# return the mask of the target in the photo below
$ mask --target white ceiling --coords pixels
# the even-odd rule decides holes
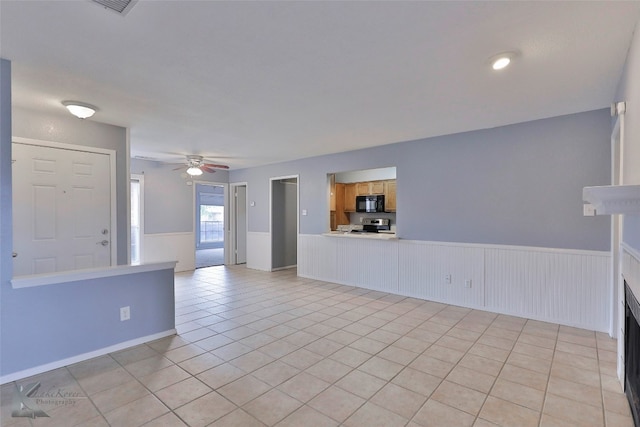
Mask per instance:
[[[431,2],[291,2],[139,1],[124,18],[89,1],[0,1],[0,6],[0,56],[13,61],[13,103],[21,107],[66,115],[60,101],[72,99],[97,105],[100,110],[92,120],[131,128],[132,156],[146,156],[162,160],[178,160],[182,154],[199,154],[238,168],[484,128],[606,107],[612,102],[634,28],[640,14],[640,1],[567,2]],[[503,72],[491,72],[487,58],[506,49],[520,52],[514,64]]]

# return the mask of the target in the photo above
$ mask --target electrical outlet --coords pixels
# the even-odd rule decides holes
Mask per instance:
[[[470,279],[466,279],[465,282],[465,287],[467,288],[471,288],[472,284],[472,280]]]
[[[121,307],[120,310],[120,319],[121,321],[125,321],[130,319],[130,307],[128,306],[124,307]]]
[[[451,284],[452,282],[452,275],[450,274],[446,274],[444,278],[445,283],[447,284]]]
[[[588,203],[584,204],[583,205],[583,215],[586,216],[594,216],[596,215],[596,211],[595,206],[592,205]]]

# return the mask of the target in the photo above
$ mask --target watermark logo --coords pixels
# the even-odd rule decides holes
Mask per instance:
[[[12,417],[27,417],[31,418],[44,417],[49,417],[49,415],[40,408],[36,402],[34,397],[40,387],[40,382],[32,383],[25,386],[16,384],[14,391],[13,400]]]
[[[49,409],[64,406],[74,405],[78,399],[82,399],[86,398],[77,392],[69,391],[59,387],[51,387],[44,391],[40,391],[41,386],[40,382],[34,382],[25,386],[16,384],[13,397],[12,417],[25,417],[34,419],[40,417],[50,417],[43,408]]]

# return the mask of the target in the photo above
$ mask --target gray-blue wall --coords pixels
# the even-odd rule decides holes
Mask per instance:
[[[12,119],[10,62],[0,58],[0,317],[0,376],[10,375],[128,341],[173,330],[174,324],[173,270],[169,269],[129,275],[17,289],[11,286],[12,270],[11,248],[12,244],[11,161]],[[42,117],[56,127],[50,135],[35,118],[43,116],[21,113],[16,122],[35,130],[18,136],[72,143],[77,143],[85,137],[91,139],[91,144],[124,135],[125,129],[72,119],[71,123],[62,118]],[[118,229],[120,234],[122,214],[128,215],[126,204],[122,207],[122,196],[126,202],[129,173],[121,162],[122,156],[118,150]],[[124,322],[119,321],[119,307],[131,306],[131,320]],[[120,242],[124,242],[124,250],[118,244],[119,260],[126,257],[126,238],[120,238]],[[124,230],[128,233],[125,215]]]
[[[7,375],[105,348],[114,345],[171,330],[175,328],[174,269],[166,269],[151,272],[18,289],[2,289],[2,326],[0,375]],[[120,321],[119,307],[130,306],[131,319],[125,322]]]
[[[9,281],[12,276],[12,259],[11,255],[12,249],[12,183],[11,160],[11,62],[0,58],[0,293],[6,286],[10,286]],[[3,317],[0,326],[5,324]],[[3,301],[0,294],[0,303]]]
[[[397,166],[397,224],[399,237],[406,239],[595,250],[608,250],[610,245],[610,217],[583,217],[582,188],[586,186],[610,184],[610,118],[608,109],[604,109],[489,129],[426,139],[259,167],[230,171],[229,182],[248,182],[248,200],[256,203],[249,210],[249,231],[264,232],[269,231],[269,177],[300,174],[300,209],[308,210],[308,216],[300,216],[300,232],[304,234],[320,234],[328,230],[327,173],[392,166]]]
[[[194,185],[186,185],[189,180],[182,177],[183,171],[173,170],[176,166],[153,161],[131,159],[131,174],[144,174],[144,196],[145,204],[144,209],[145,221],[144,226],[145,234],[188,232],[193,232],[194,192]],[[207,174],[197,177],[197,181],[228,183],[228,171],[219,170],[212,174]]]

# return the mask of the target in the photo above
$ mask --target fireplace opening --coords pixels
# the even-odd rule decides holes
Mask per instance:
[[[638,301],[631,291],[627,283],[625,282],[626,317],[625,324],[625,393],[628,398],[635,426],[640,427],[640,323],[640,305]]]

